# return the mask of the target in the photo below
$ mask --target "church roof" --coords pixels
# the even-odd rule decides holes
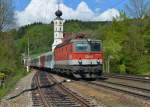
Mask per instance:
[[[61,17],[62,15],[62,11],[58,9],[55,13],[55,14],[57,17]]]

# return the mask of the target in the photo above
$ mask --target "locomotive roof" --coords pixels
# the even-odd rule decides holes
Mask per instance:
[[[95,41],[99,42],[102,40],[96,40],[88,38],[87,39],[88,34],[84,33],[64,33],[63,37],[64,35],[64,37],[62,41],[64,41],[62,43],[57,45],[56,48],[59,47],[64,46],[66,44],[78,41]]]
[[[100,42],[102,40],[90,39],[75,39],[71,40],[72,42],[83,41],[91,41]]]
[[[82,42],[86,42],[90,41],[93,42],[91,41],[96,42],[101,42],[101,40],[89,39],[71,39],[64,41],[64,42],[56,46],[56,48],[63,46],[69,43],[80,42],[78,41]]]

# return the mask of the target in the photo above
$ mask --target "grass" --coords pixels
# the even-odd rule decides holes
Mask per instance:
[[[0,99],[2,99],[2,97],[3,97],[9,93],[12,89],[14,89],[15,86],[18,81],[23,77],[29,73],[26,73],[24,69],[19,69],[12,75],[14,76],[9,77],[5,83],[6,84],[2,87],[0,87]]]

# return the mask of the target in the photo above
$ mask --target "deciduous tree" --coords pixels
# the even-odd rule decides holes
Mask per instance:
[[[13,18],[14,14],[12,4],[12,0],[0,0],[0,32],[4,29],[8,29],[10,27],[14,24],[14,16]]]
[[[150,7],[150,0],[129,0],[129,3],[127,5],[127,13],[134,18],[140,19],[147,15],[149,13]]]

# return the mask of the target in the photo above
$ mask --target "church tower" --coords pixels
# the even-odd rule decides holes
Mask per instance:
[[[52,47],[52,52],[54,52],[54,48],[59,44],[62,43],[63,35],[63,27],[64,21],[61,17],[62,15],[62,11],[61,11],[58,9],[55,13],[56,17],[53,22],[54,24],[54,41]]]

